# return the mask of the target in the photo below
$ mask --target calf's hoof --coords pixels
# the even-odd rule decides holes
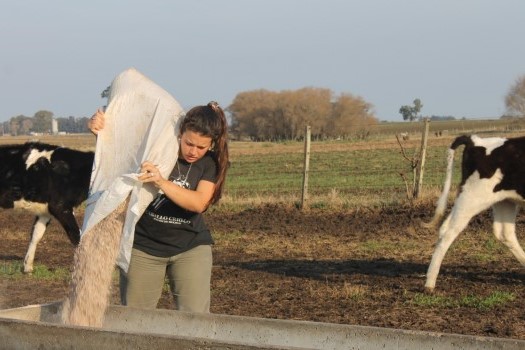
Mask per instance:
[[[434,287],[425,286],[424,289],[424,293],[427,294],[434,294]]]
[[[33,268],[32,266],[28,267],[30,266],[26,266],[24,265],[23,269],[23,273],[26,274],[32,274],[33,272]]]

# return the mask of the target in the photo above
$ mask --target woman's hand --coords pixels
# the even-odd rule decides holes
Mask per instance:
[[[105,115],[103,111],[104,110],[98,109],[94,115],[93,113],[93,115],[88,122],[88,127],[93,134],[97,135],[99,131],[103,129],[105,125]]]
[[[144,183],[152,183],[158,188],[160,188],[161,184],[165,180],[160,173],[158,167],[151,162],[149,161],[145,161],[141,166],[141,175],[137,178]]]
[[[150,161],[146,161],[141,166],[141,175],[137,178],[144,183],[151,183],[165,194],[167,198],[182,208],[193,212],[200,213],[204,212],[208,207],[214,191],[215,183],[204,180],[199,181],[195,190],[184,188],[162,177],[157,166]]]

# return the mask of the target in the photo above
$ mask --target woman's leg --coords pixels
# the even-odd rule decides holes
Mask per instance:
[[[123,305],[141,308],[147,308],[152,309],[156,308],[161,295],[164,283],[166,270],[166,265],[169,258],[161,258],[149,255],[133,248],[129,268],[127,274],[120,268],[120,287],[121,301]]]
[[[212,264],[212,251],[210,245],[200,245],[186,252],[177,255],[171,258],[167,270],[171,291],[174,297],[176,306],[178,310],[197,312],[209,312],[210,304],[210,287]]]

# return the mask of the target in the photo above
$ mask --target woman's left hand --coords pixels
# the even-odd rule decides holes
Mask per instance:
[[[160,173],[160,172],[156,165],[149,161],[145,161],[141,166],[141,175],[137,178],[144,183],[153,183],[155,186],[160,187],[160,183],[165,180]]]

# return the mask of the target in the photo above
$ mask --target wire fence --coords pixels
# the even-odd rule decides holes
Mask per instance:
[[[406,186],[405,179],[411,179],[413,171],[410,165],[402,156],[400,150],[392,149],[380,149],[337,151],[333,153],[317,150],[314,141],[311,151],[308,187],[308,193],[312,196],[325,195],[336,190],[339,194],[365,194],[369,192],[379,193],[389,189],[405,192]],[[304,158],[302,154],[289,153],[284,157],[276,155],[245,156],[241,159],[233,160],[228,177],[227,192],[230,196],[278,195],[300,195],[302,191],[302,184],[304,173]],[[436,161],[429,164],[427,170],[427,178],[429,182],[435,184],[445,168],[434,163],[440,163],[436,154]],[[352,144],[347,144],[350,149]]]
[[[367,139],[349,140],[311,141],[308,177],[308,196],[311,201],[319,197],[334,196],[343,197],[349,200],[356,197],[373,196],[380,201],[382,197],[388,201],[393,198],[410,197],[415,184],[415,168],[421,148],[423,123],[412,123],[404,127],[405,131],[410,126],[408,139],[400,138],[401,130],[398,125],[389,131],[375,134]],[[246,152],[239,154],[235,153],[236,146],[232,146],[232,162],[227,181],[226,194],[234,198],[265,196],[284,196],[301,198],[304,172],[304,147],[302,142],[285,142],[281,143],[252,143],[253,154]],[[458,135],[476,133],[482,136],[496,136],[511,137],[523,135],[525,129],[521,123],[518,127],[514,121],[501,122],[493,121],[469,122],[468,127],[458,122],[438,125],[431,123],[428,141],[422,186],[423,195],[430,190],[434,193],[440,190],[443,184],[446,168],[446,152],[453,139]],[[456,155],[454,174],[454,185],[459,184],[461,157]],[[266,148],[265,153],[259,150]],[[441,135],[436,130],[442,130]]]

